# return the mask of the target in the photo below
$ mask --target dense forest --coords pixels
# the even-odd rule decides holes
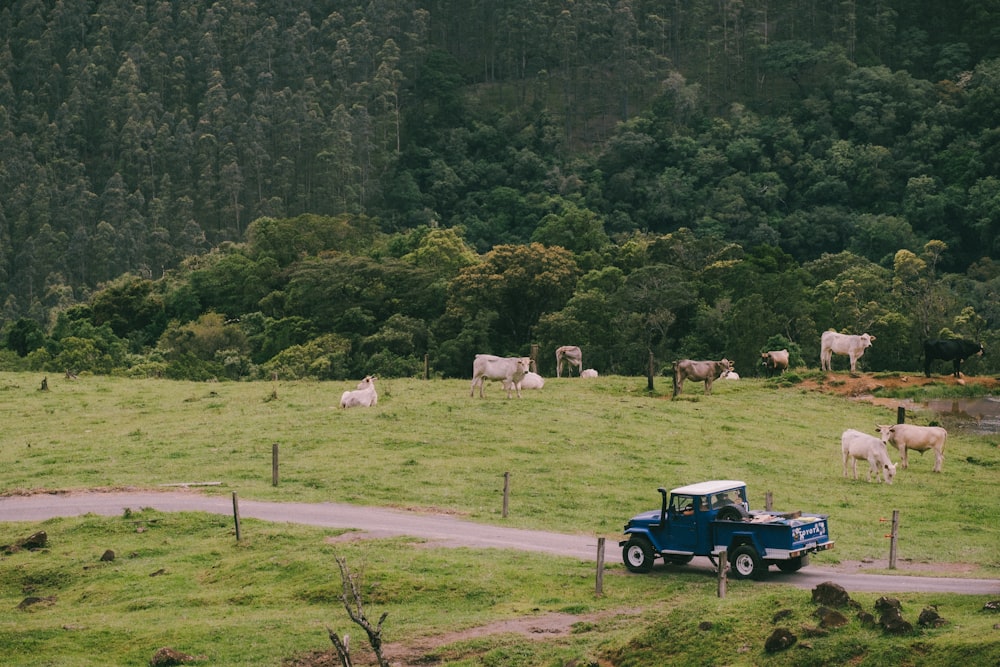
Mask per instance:
[[[468,377],[474,353],[525,354],[538,345],[542,374],[553,371],[555,345],[578,344],[586,365],[605,373],[643,374],[652,355],[661,370],[678,357],[734,359],[737,371],[753,375],[761,350],[789,347],[796,363],[817,365],[819,333],[828,328],[877,336],[862,365],[869,370],[917,371],[924,338],[956,335],[985,342],[988,352],[969,372],[996,372],[1000,319],[1000,6],[979,1],[644,0],[408,0],[349,3],[338,0],[15,0],[0,8],[0,362],[5,368],[202,378],[405,376],[423,373],[426,358],[435,376]]]

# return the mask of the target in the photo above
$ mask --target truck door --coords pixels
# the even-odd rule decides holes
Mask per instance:
[[[671,550],[686,551],[695,551],[697,544],[697,524],[696,513],[698,498],[695,496],[675,495],[671,497],[670,515],[671,537],[669,546]]]

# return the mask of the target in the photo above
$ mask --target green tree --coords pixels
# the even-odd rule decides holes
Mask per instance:
[[[143,347],[153,345],[163,331],[166,325],[166,316],[162,296],[155,291],[156,284],[152,281],[132,275],[126,274],[106,284],[90,298],[93,323],[98,326],[108,324],[117,337],[131,340],[133,352],[140,352]]]
[[[523,246],[507,245],[497,247],[485,255],[481,262],[461,270],[451,283],[449,291],[449,309],[453,309],[472,320],[483,310],[496,312],[495,333],[491,336],[492,350],[515,350],[523,348],[530,343],[532,329],[542,314],[561,310],[572,294],[579,274],[576,262],[570,252],[560,247],[547,248],[537,243]]]
[[[31,352],[43,346],[46,338],[44,330],[34,319],[20,318],[9,327],[4,333],[5,347],[15,352],[21,357],[25,357]]]

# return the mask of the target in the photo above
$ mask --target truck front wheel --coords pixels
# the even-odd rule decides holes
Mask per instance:
[[[631,537],[623,549],[623,561],[627,569],[632,572],[639,573],[647,573],[651,571],[655,558],[652,546],[646,538],[636,537]]]
[[[755,549],[751,546],[745,544],[738,547],[734,550],[730,559],[731,570],[735,579],[762,579],[766,571],[766,566],[763,562]]]

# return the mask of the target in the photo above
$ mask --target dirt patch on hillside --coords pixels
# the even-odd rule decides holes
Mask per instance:
[[[889,375],[859,374],[855,376],[845,373],[828,373],[822,381],[807,379],[795,385],[797,388],[837,395],[857,400],[866,400],[878,405],[889,407],[907,406],[911,401],[907,399],[884,398],[876,396],[876,392],[927,386],[932,384],[941,385],[981,386],[988,393],[1000,392],[1000,381],[994,378],[985,376],[964,376],[960,378],[949,376],[934,376],[928,379],[922,375]]]
[[[556,612],[525,616],[458,631],[415,639],[409,643],[384,645],[384,655],[393,667],[425,667],[474,657],[481,649],[469,647],[465,651],[458,648],[443,649],[455,643],[497,635],[516,634],[525,638],[549,640],[568,636],[576,632],[585,632],[590,625],[599,622],[625,622],[637,615],[639,610],[601,612],[585,615],[578,615]],[[284,661],[283,667],[341,667],[341,662],[333,648],[325,651],[316,651]],[[367,645],[360,646],[352,642],[351,652],[353,664],[361,666],[376,665],[377,661],[373,653]],[[611,665],[602,661],[597,663],[603,667]]]

